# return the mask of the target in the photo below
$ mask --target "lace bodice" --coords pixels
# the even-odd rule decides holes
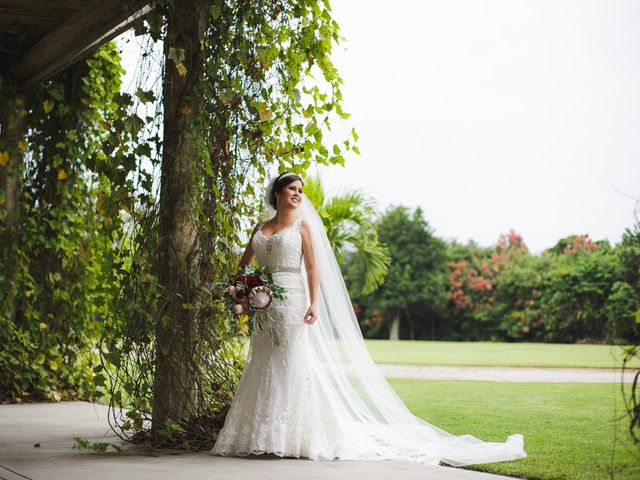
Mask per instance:
[[[300,234],[300,229],[301,219],[297,219],[291,226],[275,233],[270,236],[266,236],[262,233],[262,229],[264,222],[259,223],[257,230],[252,239],[252,247],[257,259],[259,266],[263,267],[270,266],[277,266],[298,269],[301,267],[302,257],[302,240]]]

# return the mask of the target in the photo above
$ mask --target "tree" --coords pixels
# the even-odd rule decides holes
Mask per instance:
[[[371,198],[360,191],[350,191],[326,199],[323,187],[318,177],[305,179],[305,194],[313,203],[321,217],[339,264],[343,263],[345,255],[350,248],[354,249],[350,253],[350,262],[357,262],[360,266],[360,276],[355,288],[363,294],[371,293],[382,284],[387,274],[390,260],[386,246],[379,241],[377,231],[375,205]]]
[[[544,277],[542,291],[539,301],[542,315],[544,318],[546,331],[545,340],[556,341],[601,340],[607,336],[607,301],[612,292],[612,288],[620,274],[619,263],[606,244],[601,245],[588,242],[581,236],[575,236],[573,241],[563,248],[561,254],[557,254],[555,248],[549,252],[551,264]]]
[[[449,251],[450,260],[448,264],[450,271],[449,293],[451,302],[449,338],[472,340],[510,340],[524,338],[534,338],[542,329],[535,299],[540,294],[540,272],[544,268],[539,259],[530,255],[521,235],[512,230],[500,236],[498,242],[490,248],[481,248],[474,244],[465,245],[451,244]]]
[[[398,206],[388,209],[377,224],[380,241],[387,245],[391,261],[388,274],[384,284],[367,299],[366,304],[368,313],[380,308],[383,313],[389,329],[389,338],[398,338],[405,335],[409,338],[438,338],[440,327],[447,303],[447,280],[446,251],[444,242],[435,236],[432,228],[424,218],[422,209],[417,208],[411,213],[407,207]]]

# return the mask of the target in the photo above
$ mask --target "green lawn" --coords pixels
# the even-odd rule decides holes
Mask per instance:
[[[483,342],[412,341],[408,340],[393,341],[385,340],[366,340],[367,347],[376,363],[416,364],[427,365],[450,365],[544,367],[585,367],[604,368],[619,367],[621,363],[622,347],[607,345],[523,343]],[[635,366],[640,366],[640,362],[635,362]]]
[[[633,446],[627,431],[628,419],[616,420],[624,414],[619,384],[506,383],[471,381],[442,381],[390,379],[390,383],[414,414],[454,434],[468,433],[488,441],[504,441],[509,434],[521,432],[524,436],[527,459],[470,467],[479,470],[531,479],[621,479],[636,480],[640,478],[640,448]]]

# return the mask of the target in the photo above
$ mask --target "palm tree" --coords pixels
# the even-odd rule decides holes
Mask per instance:
[[[323,221],[328,238],[331,244],[339,264],[342,264],[343,258],[347,249],[354,249],[357,259],[362,262],[364,273],[362,293],[367,294],[377,289],[383,282],[387,274],[390,261],[386,246],[378,241],[376,221],[375,201],[360,190],[349,191],[332,197],[327,200],[320,180],[317,176],[306,178],[304,186],[305,194],[315,206]]]

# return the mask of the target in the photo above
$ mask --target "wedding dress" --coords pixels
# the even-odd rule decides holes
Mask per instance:
[[[268,315],[275,321],[267,328],[257,330],[251,338],[249,357],[222,430],[219,435],[212,452],[221,455],[242,455],[272,453],[281,456],[326,459],[353,457],[358,453],[353,448],[352,437],[340,419],[340,409],[331,404],[331,398],[325,398],[313,370],[312,346],[308,335],[310,326],[302,321],[309,304],[301,267],[302,257],[302,244],[299,231],[300,223],[300,218],[290,227],[267,237],[261,232],[261,225],[251,241],[259,266],[271,268],[274,282],[286,289],[287,300],[274,299]],[[274,345],[270,328],[275,328],[279,345]]]
[[[223,427],[210,454],[214,455],[235,456],[270,453],[283,457],[303,457],[315,460],[375,460],[392,459],[434,464],[445,463],[456,466],[512,460],[525,457],[522,434],[513,434],[504,442],[486,442],[470,435],[455,436],[413,415],[388,384],[368,354],[336,262],[317,213],[304,194],[302,205],[297,208],[299,217],[290,227],[268,236],[262,233],[262,221],[250,241],[259,265],[272,271],[274,282],[285,288],[287,296],[284,300],[275,299],[269,309],[268,327],[254,332],[250,339],[250,352],[245,368]],[[309,305],[309,298],[300,231],[302,221],[306,222],[310,232],[319,278],[319,313],[317,321],[311,325],[304,323],[303,318]],[[280,342],[275,346],[269,327],[275,329]]]

